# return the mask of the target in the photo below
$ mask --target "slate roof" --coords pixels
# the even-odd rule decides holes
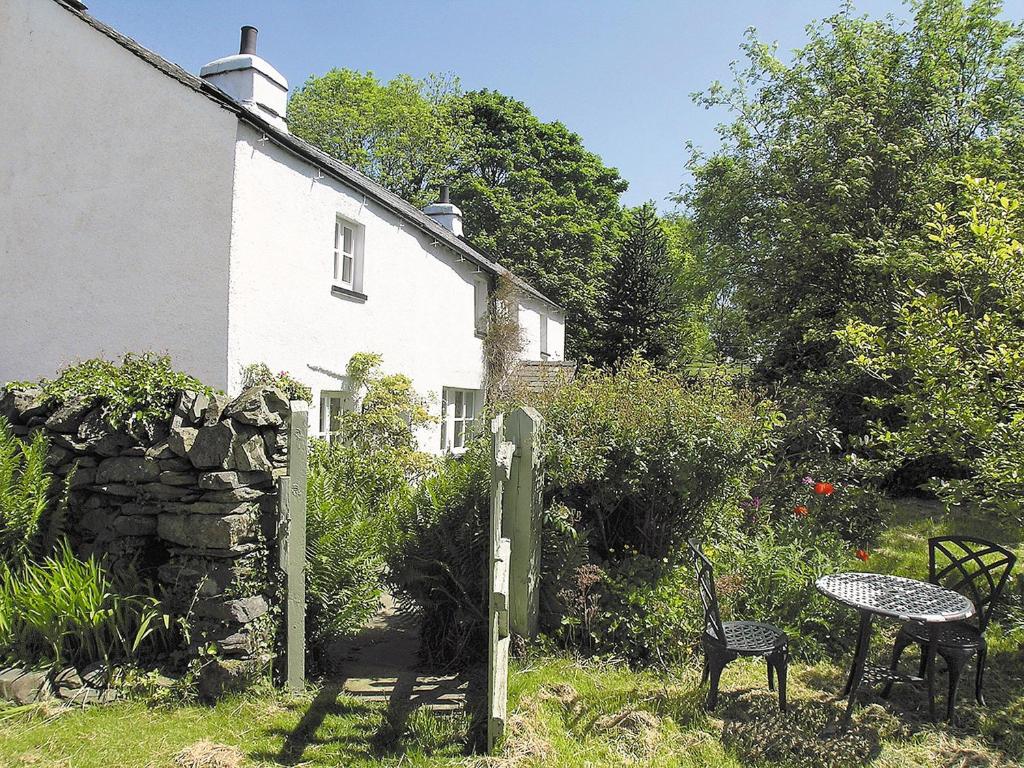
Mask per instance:
[[[269,140],[318,167],[323,173],[357,189],[437,241],[453,249],[492,275],[508,277],[525,292],[559,310],[564,310],[561,306],[544,295],[527,282],[476,249],[467,242],[400,197],[355,169],[333,158],[307,142],[280,129],[243,106],[218,87],[167,60],[87,13],[85,5],[79,0],[53,0],[98,31],[165,74],[236,114],[238,118],[263,132]]]

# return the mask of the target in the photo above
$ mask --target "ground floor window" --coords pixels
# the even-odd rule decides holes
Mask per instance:
[[[344,413],[355,411],[355,399],[352,393],[347,391],[322,391],[320,395],[320,423],[319,436],[333,443],[343,441],[342,418]]]
[[[445,387],[443,391],[442,403],[441,446],[443,450],[461,451],[465,448],[467,441],[474,435],[474,424],[477,418],[481,398],[479,390],[461,389]]]

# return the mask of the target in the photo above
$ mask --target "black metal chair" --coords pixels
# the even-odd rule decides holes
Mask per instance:
[[[786,698],[786,686],[789,656],[789,642],[786,633],[774,626],[758,622],[721,620],[712,564],[694,540],[689,540],[689,547],[694,560],[699,595],[703,605],[705,625],[701,640],[704,657],[701,686],[711,680],[705,707],[712,711],[717,705],[720,676],[726,665],[740,656],[762,656],[766,659],[769,690],[775,690],[775,676],[778,680],[779,707],[784,713],[787,709]]]
[[[960,592],[974,603],[977,612],[972,620],[938,625],[936,653],[946,661],[948,676],[947,718],[952,720],[961,672],[976,653],[975,693],[978,703],[984,706],[983,686],[987,647],[984,635],[993,610],[1007,583],[1016,559],[1014,554],[1000,545],[978,538],[949,536],[929,538],[929,582]],[[922,624],[909,621],[901,627],[894,645],[891,668],[894,672],[905,648],[915,643],[920,647],[921,655],[918,676],[923,678],[927,671],[926,649],[929,642],[929,629]],[[883,692],[883,697],[889,697],[893,683],[890,679]]]

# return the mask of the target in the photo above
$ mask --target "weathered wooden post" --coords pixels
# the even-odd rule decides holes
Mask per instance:
[[[507,681],[510,638],[509,627],[509,577],[510,541],[502,536],[502,515],[504,487],[511,474],[514,445],[505,441],[504,418],[500,414],[491,421],[492,448],[489,551],[490,571],[489,617],[488,640],[489,649],[488,670],[488,708],[487,735],[488,751],[491,751],[503,732],[507,713]]]
[[[503,501],[502,524],[503,536],[511,541],[509,608],[509,624],[512,632],[525,637],[535,637],[538,623],[541,545],[543,474],[541,463],[540,431],[543,419],[535,409],[528,407],[518,407],[510,413],[505,421],[505,435],[516,446],[510,480]]]
[[[287,474],[279,480],[279,531],[280,565],[285,574],[286,686],[293,691],[301,691],[305,684],[305,571],[306,549],[306,504],[308,461],[308,405],[303,401],[291,401],[288,432]]]

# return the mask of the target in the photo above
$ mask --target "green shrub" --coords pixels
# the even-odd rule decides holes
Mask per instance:
[[[838,652],[855,634],[855,614],[820,594],[813,585],[816,579],[825,574],[859,569],[860,564],[854,557],[855,548],[832,533],[818,531],[803,519],[793,519],[790,523],[776,525],[766,524],[747,531],[735,531],[726,534],[715,544],[705,550],[715,565],[719,597],[723,605],[723,618],[766,622],[778,626],[790,635],[792,653],[804,659],[815,659]]]
[[[421,651],[432,663],[447,664],[457,661],[465,663],[478,659],[486,652],[489,500],[489,443],[482,440],[472,443],[462,457],[447,457],[420,483],[410,504],[398,520],[398,537],[389,559],[392,577],[396,585],[421,611]]]
[[[246,389],[256,386],[263,386],[276,387],[284,391],[290,400],[301,400],[312,404],[313,393],[311,388],[292,376],[286,370],[274,374],[265,363],[253,363],[242,367],[242,388]]]
[[[406,504],[411,491],[401,460],[386,453],[369,454],[349,446],[333,445],[318,440],[313,442],[310,457],[308,487],[307,550],[307,633],[313,646],[320,649],[331,639],[353,635],[377,609],[383,586],[386,547],[394,537],[396,509]]]
[[[6,419],[0,415],[0,565],[15,569],[28,559],[30,555],[44,553],[50,549],[50,538],[45,529],[58,528],[61,515],[67,499],[51,500],[52,474],[45,468],[49,444],[42,432],[38,431],[26,443],[13,434]],[[52,510],[48,521],[47,516],[48,508]]]
[[[52,403],[63,403],[78,399],[100,402],[104,416],[116,427],[135,428],[169,420],[177,393],[182,390],[192,390],[209,394],[212,390],[193,377],[174,369],[169,356],[148,353],[126,354],[120,364],[100,358],[87,360],[64,368],[55,379],[40,382],[45,398]]]
[[[613,374],[596,371],[584,372],[573,382],[543,398],[538,405],[546,419],[545,450],[548,500],[560,502],[580,515],[580,526],[590,532],[590,545],[604,561],[630,548],[654,558],[673,557],[688,536],[706,531],[713,520],[734,507],[766,465],[772,427],[780,420],[777,414],[751,396],[709,380],[683,385],[679,379],[635,358]]]
[[[169,618],[160,614],[158,602],[153,597],[120,594],[95,557],[83,561],[77,558],[66,543],[62,543],[54,554],[38,564],[25,563],[18,569],[0,569],[0,653],[20,663],[84,666],[97,661],[108,663],[136,659],[147,640],[162,627],[167,629]],[[121,580],[126,586],[134,580],[129,576]]]

